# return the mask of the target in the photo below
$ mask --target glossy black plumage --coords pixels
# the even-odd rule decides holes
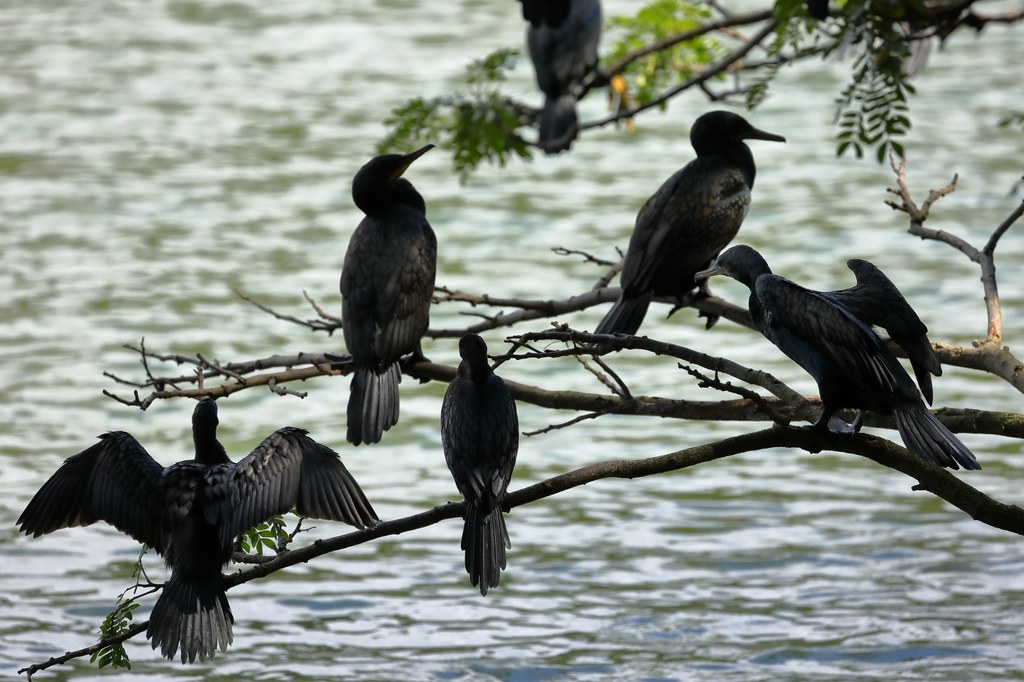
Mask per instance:
[[[855,286],[847,289],[824,293],[868,325],[884,328],[891,339],[907,353],[922,393],[929,404],[933,403],[933,390],[930,374],[941,376],[942,372],[940,363],[927,336],[927,328],[907,302],[900,291],[882,271],[870,262],[860,259],[851,259],[846,264],[854,272],[857,282]]]
[[[707,295],[706,283],[697,284],[694,274],[709,266],[712,260],[736,235],[747,213],[756,170],[751,152],[743,140],[754,139],[784,142],[786,138],[754,128],[742,116],[726,111],[712,111],[698,118],[691,129],[690,140],[697,157],[669,178],[647,201],[638,214],[625,258],[620,279],[622,294],[596,328],[596,333],[636,334],[652,298],[658,296],[676,298],[676,309]],[[711,327],[718,318],[709,317],[707,327]]]
[[[531,23],[527,30],[527,44],[538,86],[545,96],[539,124],[538,143],[547,154],[557,153],[569,149],[577,134],[576,103],[579,89],[587,75],[595,69],[598,61],[598,46],[600,39],[602,14],[599,0],[572,0],[568,14],[558,26],[540,21]],[[524,3],[524,14],[528,7]]]
[[[806,6],[808,15],[813,18],[820,20],[824,20],[828,18],[829,14],[828,0],[806,0]]]
[[[216,438],[217,403],[204,398],[193,411],[195,458],[162,468],[128,432],[104,433],[96,444],[69,458],[35,495],[18,520],[20,531],[35,537],[63,528],[104,521],[159,552],[172,572],[151,613],[147,636],[166,658],[173,659],[179,650],[182,663],[206,660],[231,644],[233,616],[222,584],[221,567],[230,560],[236,536],[274,516],[295,509],[299,515],[343,521],[359,528],[375,526],[379,521],[365,495],[333,450],[310,439],[304,430],[288,427],[275,431],[243,459],[233,464]]]
[[[459,346],[462,359],[457,374],[446,390],[441,409],[441,438],[446,461],[459,490],[465,499],[466,511],[461,547],[465,552],[465,566],[473,585],[478,586],[482,595],[499,584],[501,570],[506,567],[506,551],[511,545],[501,508],[514,469],[518,448],[518,420],[515,403],[502,379],[494,374],[488,362],[486,345],[478,335],[468,334],[461,338]]]
[[[897,428],[907,448],[939,465],[952,468],[980,469],[974,454],[927,409],[915,384],[894,355],[871,328],[871,324],[842,303],[842,292],[815,292],[773,274],[762,256],[749,246],[739,245],[722,252],[714,267],[697,274],[703,278],[717,273],[732,277],[750,288],[749,309],[752,318],[763,335],[810,374],[816,380],[823,407],[815,428],[827,428],[830,418],[838,409],[868,410],[895,417]],[[884,302],[876,309],[868,305],[866,288],[846,300],[855,300],[855,308],[878,318],[878,310],[899,309],[905,304],[892,306]],[[868,281],[877,282],[877,275],[858,265],[854,270],[869,273]],[[859,428],[860,414],[853,426]]]
[[[524,19],[534,26],[546,25],[555,28],[560,27],[568,15],[571,5],[571,0],[519,0],[522,6],[521,10]]]
[[[420,339],[427,328],[436,272],[437,241],[426,217],[424,199],[402,175],[413,162],[434,145],[428,145],[407,155],[392,154],[376,157],[363,166],[354,177],[352,192],[354,202],[365,214],[349,241],[340,280],[344,339],[354,362],[347,413],[347,439],[354,444],[378,442],[384,432],[398,422],[399,413],[400,357],[420,350]]]

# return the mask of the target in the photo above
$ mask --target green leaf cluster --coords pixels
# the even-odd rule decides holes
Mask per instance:
[[[119,636],[127,632],[133,619],[133,611],[139,607],[135,597],[127,597],[125,592],[117,597],[115,609],[107,615],[100,627],[100,637],[102,641]],[[131,669],[131,662],[121,641],[101,648],[92,654],[90,661],[98,664],[99,668],[109,667]]]
[[[905,153],[899,138],[904,137],[911,127],[908,98],[915,91],[903,70],[903,61],[911,55],[906,42],[898,26],[888,21],[870,18],[860,35],[864,45],[854,64],[852,80],[837,99],[837,122],[839,126],[837,155],[841,156],[851,149],[858,158],[864,157],[864,147],[874,147],[877,160],[882,163],[890,152],[900,157]]]
[[[805,0],[774,0],[771,13],[777,27],[773,36],[762,44],[764,59],[744,58],[729,75],[742,80],[747,108],[755,108],[768,96],[770,86],[783,65],[811,58],[855,52],[850,81],[836,98],[837,156],[851,153],[861,159],[870,149],[881,163],[890,154],[904,156],[903,140],[911,128],[909,99],[915,93],[906,73],[912,46],[944,30],[955,30],[961,7],[921,0],[832,0],[832,17],[821,22],[807,16]],[[378,153],[435,143],[453,153],[453,165],[463,181],[483,161],[504,165],[512,158],[532,159],[533,147],[516,131],[537,121],[537,111],[502,94],[499,87],[521,56],[519,50],[503,49],[472,63],[467,69],[458,93],[430,98],[418,97],[395,109],[385,122],[392,129],[378,147]],[[675,43],[679,36],[700,30],[717,16],[710,3],[684,0],[649,0],[632,16],[613,16],[606,21],[603,65],[607,67],[631,59],[621,75],[626,81],[612,80],[623,110],[656,100],[730,53],[733,34],[724,29]],[[1024,116],[1012,113],[1000,121],[1001,126],[1020,126]]]
[[[134,584],[126,589],[117,597],[115,607],[105,618],[100,627],[100,640],[104,641],[116,638],[127,633],[133,619],[133,613],[139,606],[137,600],[141,595],[137,594],[141,587],[141,581],[144,576],[143,558],[149,548],[144,545],[133,567],[132,577],[136,580]],[[131,662],[122,642],[119,641],[100,648],[91,655],[90,662],[97,663],[99,668],[105,667],[131,669]],[[128,592],[134,593],[129,597]]]
[[[768,59],[748,76],[746,104],[749,109],[753,109],[760,105],[768,96],[770,85],[777,75],[785,62],[783,58],[788,54],[810,56],[824,52],[826,44],[834,42],[835,37],[829,34],[827,26],[807,16],[804,0],[777,0],[771,13],[776,23],[775,33],[766,46]]]
[[[454,94],[430,98],[417,97],[396,108],[384,122],[391,130],[378,146],[377,154],[400,149],[411,149],[431,142],[452,151],[454,166],[462,181],[481,163],[485,161],[503,166],[513,157],[529,159],[532,155],[531,149],[515,130],[530,121],[532,116],[527,108],[502,94],[496,85],[506,80],[506,75],[520,57],[520,52],[512,49],[502,49],[472,63],[466,70],[462,89]]]
[[[288,537],[286,526],[283,516],[279,515],[247,531],[240,536],[241,552],[248,554],[256,554],[262,556],[266,548],[278,553],[280,547],[287,541]]]
[[[633,16],[617,16],[609,18],[607,34],[615,40],[605,56],[605,63],[614,63],[647,46],[699,28],[711,18],[711,11],[706,4],[689,2],[685,0],[652,0]],[[628,82],[632,99],[641,105],[658,97],[667,89],[687,79],[728,52],[722,43],[710,35],[703,35],[651,53],[632,63],[624,75]]]

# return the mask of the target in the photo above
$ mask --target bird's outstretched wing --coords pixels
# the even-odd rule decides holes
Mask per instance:
[[[359,528],[373,527],[379,519],[358,484],[345,467],[335,451],[313,440],[301,429],[286,427],[272,433],[248,455],[237,463],[226,476],[212,470],[207,488],[209,498],[204,505],[207,521],[219,525],[223,544],[230,543],[237,535],[275,516],[294,509],[302,516],[342,521]]]
[[[164,468],[154,460],[137,440],[127,432],[110,432],[100,436],[99,442],[68,459],[39,490],[18,519],[20,530],[35,537],[66,527],[85,526],[98,521],[105,521],[121,531],[161,552],[165,549],[166,539],[161,530],[161,481]]]
[[[884,329],[889,335],[908,355],[923,395],[930,404],[933,398],[932,382],[929,373],[941,377],[941,365],[927,336],[927,328],[893,282],[876,266],[868,261],[859,259],[850,259],[846,265],[854,272],[857,282],[856,286],[823,294],[843,306],[866,324]]]
[[[756,293],[775,324],[780,325],[836,363],[848,377],[863,383],[870,392],[896,393],[900,382],[894,374],[894,367],[900,367],[893,357],[890,363],[891,354],[878,337],[868,326],[849,311],[824,295],[804,288],[776,275],[763,275],[756,281]]]

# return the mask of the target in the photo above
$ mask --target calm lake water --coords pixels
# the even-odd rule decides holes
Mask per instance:
[[[235,297],[236,288],[299,318],[312,316],[303,289],[330,311],[339,310],[338,275],[348,237],[361,217],[349,198],[350,179],[385,131],[381,121],[405,98],[446,93],[469,60],[497,48],[522,45],[523,26],[512,0],[480,2],[103,3],[60,1],[0,4],[0,351],[0,576],[0,663],[5,673],[95,641],[97,626],[127,584],[139,545],[102,524],[33,540],[16,535],[13,520],[58,464],[106,430],[130,430],[164,465],[190,456],[190,401],[161,401],[144,413],[104,398],[105,371],[140,379],[138,360],[121,346],[144,337],[153,350],[243,360],[277,353],[342,351],[344,342],[273,319]],[[600,482],[517,510],[508,517],[513,546],[501,587],[481,599],[463,571],[458,520],[337,553],[230,591],[236,643],[210,665],[185,668],[160,659],[141,637],[128,644],[134,671],[101,674],[81,659],[40,679],[495,680],[1024,679],[1024,546],[1018,537],[978,524],[940,500],[910,490],[912,480],[854,456],[775,449],[648,479]],[[695,92],[639,119],[637,134],[611,128],[587,133],[570,155],[482,170],[461,186],[442,150],[426,155],[408,174],[424,196],[440,245],[438,284],[492,295],[561,298],[587,290],[601,273],[595,266],[550,251],[560,245],[610,257],[627,243],[637,209],[666,177],[691,158],[688,125],[710,105]],[[834,156],[831,101],[845,82],[848,66],[816,63],[783,70],[754,124],[787,136],[789,144],[752,143],[760,172],[741,240],[761,249],[778,272],[818,289],[852,284],[847,257],[872,259],[896,280],[939,341],[966,344],[986,333],[977,270],[953,249],[907,236],[905,218],[882,204],[893,178],[886,166]],[[1021,32],[992,25],[979,37],[958,33],[918,79],[909,149],[909,179],[917,198],[960,173],[960,189],[937,205],[930,223],[981,244],[1018,201],[1024,144],[1019,129],[998,129],[995,121],[1021,103]],[[280,425],[297,425],[338,450],[384,519],[401,517],[458,497],[441,454],[437,422],[443,384],[403,383],[401,422],[377,446],[353,448],[343,442],[347,379],[322,377],[295,388],[310,392],[305,400],[253,389],[221,402],[222,438],[236,460]],[[523,440],[513,488],[604,459],[648,457],[761,427],[607,416]],[[657,306],[643,328],[650,335],[764,368],[810,394],[814,383],[762,338],[725,322],[706,333],[691,310],[667,320]],[[1023,504],[1024,446],[993,436],[967,435],[985,470],[960,476],[1006,502]],[[1021,395],[994,379],[948,367],[936,386],[936,405],[1022,411]],[[715,400],[668,360],[624,353],[611,361],[636,392]],[[1018,225],[999,245],[998,263],[1008,342],[1019,354],[1024,322],[1024,242]],[[503,376],[552,388],[603,391],[589,373],[568,360],[505,364]],[[531,431],[574,416],[520,405],[522,428]],[[454,305],[437,308],[431,326],[452,329],[472,322]],[[525,62],[508,83],[510,92],[539,103]],[[456,343],[444,339],[424,345],[434,361],[456,363]],[[593,328],[605,307],[560,318],[580,328]],[[603,97],[594,95],[581,108],[585,121],[604,115]],[[715,291],[737,302],[746,299],[739,286],[717,281]],[[344,533],[344,526],[321,523],[305,540]],[[485,335],[494,353],[502,350],[506,329]],[[622,0],[605,4],[610,16],[636,7]],[[166,572],[154,558],[146,566],[158,581]]]

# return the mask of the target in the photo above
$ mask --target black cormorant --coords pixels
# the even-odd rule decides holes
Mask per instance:
[[[523,18],[534,26],[546,25],[557,29],[568,16],[572,0],[520,0]]]
[[[697,157],[669,178],[647,201],[638,214],[625,258],[620,280],[622,292],[618,300],[599,324],[594,332],[636,334],[653,296],[668,296],[676,299],[676,309],[707,295],[706,282],[699,285],[694,279],[695,273],[709,266],[712,260],[736,235],[747,212],[756,171],[751,151],[742,140],[751,139],[785,142],[784,137],[757,129],[739,115],[728,111],[712,111],[699,117],[691,127],[690,140]],[[718,318],[709,316],[706,326],[711,327]]]
[[[354,363],[347,413],[347,439],[354,444],[378,442],[384,432],[398,422],[401,372],[398,361],[404,355],[420,352],[420,339],[427,328],[436,272],[437,241],[426,217],[424,199],[402,175],[411,164],[434,146],[427,145],[409,154],[390,154],[372,158],[354,176],[352,191],[354,202],[365,214],[350,240],[344,261],[340,282],[344,338]]]
[[[515,403],[502,379],[494,374],[488,362],[486,344],[476,334],[466,334],[459,341],[461,360],[457,374],[446,390],[441,409],[441,438],[446,461],[458,488],[465,499],[466,508],[461,547],[465,552],[465,566],[473,585],[478,585],[482,595],[499,584],[501,570],[506,567],[506,551],[511,545],[501,506],[513,472],[518,448],[518,419]]]
[[[235,538],[244,531],[294,508],[299,515],[343,521],[359,528],[373,527],[379,519],[358,485],[333,450],[310,439],[304,430],[290,427],[278,429],[238,463],[231,462],[215,435],[218,423],[216,402],[208,398],[200,400],[193,413],[194,460],[181,461],[165,468],[155,461],[132,435],[120,431],[104,433],[98,443],[69,458],[39,490],[19,518],[20,531],[35,537],[63,528],[106,522],[162,554],[172,573],[150,615],[147,636],[168,660],[180,649],[181,662],[205,661],[231,644],[233,616],[222,583],[221,567],[231,559]]]
[[[548,155],[569,149],[576,136],[578,124],[576,110],[578,90],[584,78],[596,68],[601,28],[601,8],[599,0],[572,0],[569,14],[557,29],[543,23],[531,23],[527,30],[527,46],[534,66],[537,84],[545,96],[539,127],[538,144]]]
[[[750,288],[749,313],[762,334],[815,379],[823,406],[822,413],[812,428],[827,428],[831,418],[838,409],[849,408],[859,410],[852,426],[854,431],[860,428],[862,411],[869,410],[885,415],[894,415],[898,430],[906,447],[928,460],[949,468],[981,469],[974,454],[927,409],[915,384],[891,351],[871,328],[871,324],[844,305],[834,292],[815,292],[773,274],[762,256],[749,246],[738,245],[722,253],[713,267],[698,274],[699,279],[720,273],[731,277]],[[855,307],[862,311],[869,307],[864,291]],[[883,302],[879,309],[884,310],[890,303]]]

